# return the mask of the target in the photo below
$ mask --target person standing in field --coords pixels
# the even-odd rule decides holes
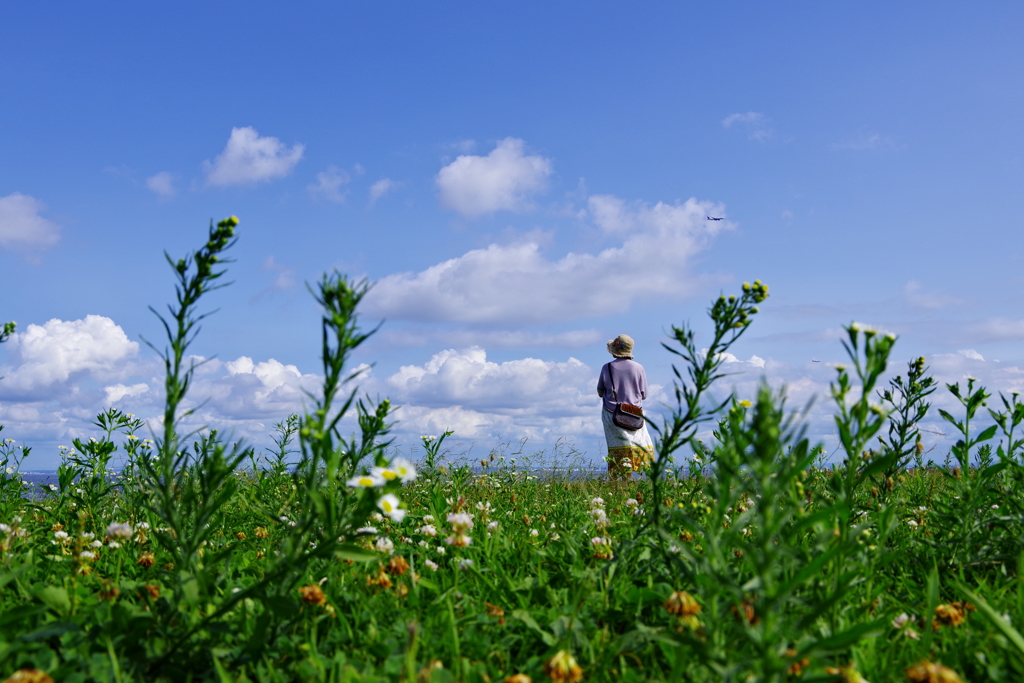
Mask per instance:
[[[615,424],[626,420],[616,419],[616,411],[628,411],[635,415],[641,407],[647,391],[646,375],[642,365],[633,359],[634,340],[623,334],[607,342],[607,349],[614,359],[602,367],[597,387],[598,396],[603,399],[602,419],[608,450],[607,462],[609,475],[613,478],[628,477],[632,473],[646,470],[652,462],[654,452],[653,443],[645,421],[639,420],[638,428],[632,429]],[[619,408],[620,404],[625,404],[625,408]]]

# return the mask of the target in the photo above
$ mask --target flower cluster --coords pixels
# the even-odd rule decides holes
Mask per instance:
[[[417,477],[414,464],[407,459],[398,457],[386,466],[373,466],[368,473],[355,476],[346,482],[349,487],[356,488],[378,488],[392,482],[410,483]],[[381,496],[377,501],[377,506],[383,514],[393,521],[400,523],[408,512],[401,507],[401,502],[395,494],[388,493]]]
[[[473,515],[459,512],[460,513],[451,513],[447,516],[447,520],[452,529],[452,535],[446,539],[446,543],[455,547],[468,547],[472,542],[472,538],[467,535],[474,525],[473,520]]]

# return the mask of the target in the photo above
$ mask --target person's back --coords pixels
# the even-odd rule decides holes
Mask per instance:
[[[647,382],[643,366],[634,360],[625,358],[617,358],[603,366],[597,387],[598,393],[603,399],[605,409],[614,413],[616,403],[625,403],[641,407],[646,395]]]

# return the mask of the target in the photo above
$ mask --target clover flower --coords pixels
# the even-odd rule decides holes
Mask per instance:
[[[126,522],[120,523],[116,522],[111,524],[107,527],[106,534],[107,536],[113,539],[130,539],[134,532],[130,524]]]
[[[583,671],[578,665],[574,657],[568,652],[564,650],[560,650],[544,664],[543,669],[544,673],[549,676],[553,683],[578,683],[583,677]]]
[[[595,558],[609,560],[613,558],[613,553],[611,547],[611,539],[604,537],[595,537],[590,540],[594,555]]]
[[[473,520],[473,515],[466,513],[449,513],[446,518],[455,533],[465,533],[472,529],[474,525]]]
[[[924,660],[920,663],[906,670],[907,679],[912,683],[964,683],[955,671],[943,665]]]
[[[438,564],[430,559],[424,560],[424,565],[426,566],[434,572],[438,571]]]
[[[940,626],[958,626],[966,620],[968,611],[974,611],[975,607],[971,604],[966,602],[955,602],[937,605],[935,609],[935,617],[933,621],[933,626],[937,631]]]
[[[300,599],[307,604],[317,606],[323,606],[326,602],[326,596],[319,585],[315,584],[309,584],[298,589],[300,594]]]
[[[470,536],[463,534],[455,534],[445,539],[446,543],[455,547],[469,547],[472,543],[472,539]],[[443,554],[444,552],[444,547],[439,547],[438,551]]]
[[[430,537],[436,537],[437,533],[436,527],[431,524],[424,524],[417,532],[423,535]]]
[[[915,618],[909,616],[905,611],[891,621],[891,625],[907,637],[916,640],[920,638],[919,633],[912,628]]]
[[[384,537],[378,539],[375,543],[375,547],[378,552],[389,555],[393,553],[394,549],[394,543],[388,538]]]
[[[395,556],[390,559],[384,570],[391,575],[398,576],[404,575],[408,571],[410,566],[404,558],[400,556]]]
[[[868,681],[856,671],[855,663],[850,663],[844,667],[825,667],[825,672],[831,675],[839,677],[837,683],[868,683]]]
[[[665,610],[674,615],[684,617],[698,614],[702,611],[702,607],[691,594],[685,591],[674,591],[664,603],[663,606]]]
[[[5,680],[4,683],[54,683],[54,679],[42,670],[34,669],[19,669],[13,673],[10,677]]]

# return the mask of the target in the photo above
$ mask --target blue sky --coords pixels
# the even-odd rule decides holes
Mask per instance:
[[[700,331],[709,299],[759,277],[773,293],[739,348],[730,386],[749,393],[761,377],[789,386],[794,405],[819,395],[811,430],[828,442],[827,393],[841,325],[859,320],[898,334],[897,361],[925,354],[942,382],[977,376],[996,391],[1024,386],[1022,187],[1024,179],[1024,8],[1017,3],[646,3],[643,8],[616,3],[372,3],[106,3],[101,6],[8,2],[0,5],[0,319],[18,321],[20,334],[0,350],[0,419],[5,435],[36,447],[29,468],[55,467],[57,446],[89,432],[88,418],[109,404],[150,418],[160,413],[159,367],[139,336],[158,341],[160,330],[148,307],[170,301],[172,280],[160,252],[179,255],[201,243],[209,220],[235,214],[241,219],[230,287],[209,297],[214,309],[194,349],[208,363],[192,397],[207,400],[197,419],[265,445],[270,425],[301,406],[301,390],[317,382],[318,313],[303,284],[334,268],[378,282],[363,314],[368,326],[387,320],[354,361],[373,365],[363,388],[404,405],[396,434],[403,446],[450,426],[474,454],[525,435],[540,449],[565,436],[591,457],[603,456],[595,383],[607,340],[624,331],[637,339],[637,358],[647,366],[655,411],[671,381],[670,356],[658,347],[670,325],[691,319]]]

